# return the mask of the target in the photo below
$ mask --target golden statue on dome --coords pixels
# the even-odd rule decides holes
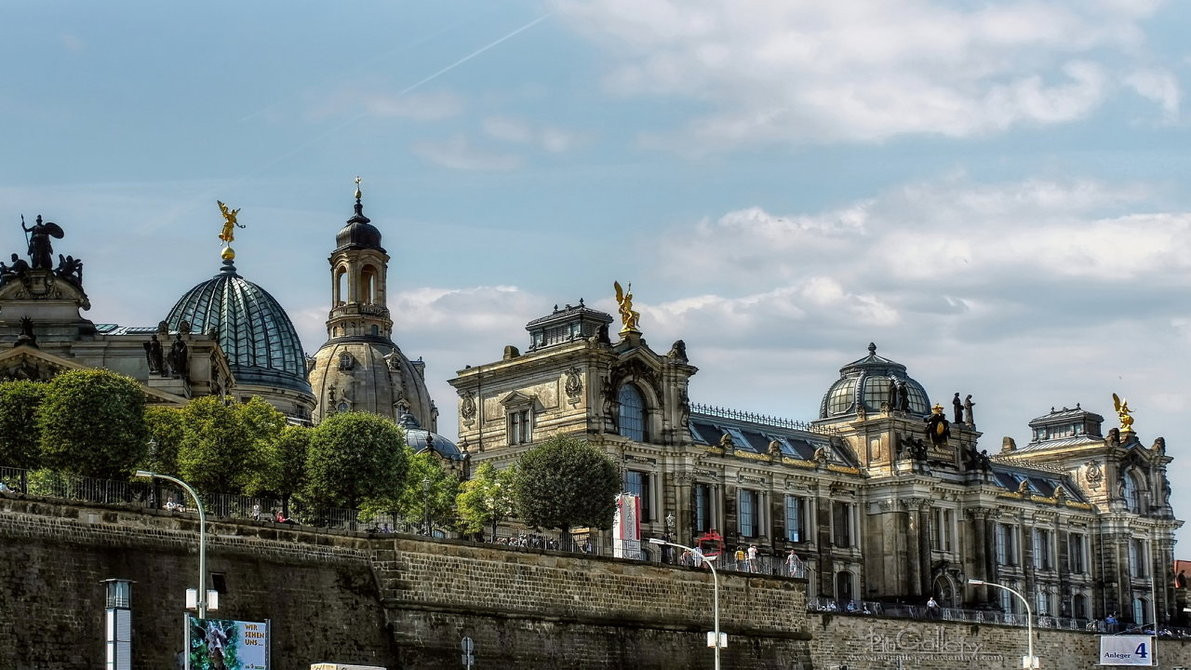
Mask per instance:
[[[640,333],[639,326],[640,313],[632,309],[632,302],[631,281],[627,286],[627,290],[623,289],[618,282],[614,282],[614,286],[616,293],[616,297],[623,326],[620,331],[621,334],[630,333]]]
[[[222,201],[216,200],[224,219],[224,224],[219,237],[224,243],[224,249],[220,256],[226,260],[233,260],[236,254],[229,244],[234,240],[234,231],[235,227],[244,228],[247,226],[238,223],[237,218],[239,208],[232,210]]]
[[[1127,401],[1121,400],[1117,394],[1113,393],[1114,410],[1118,413],[1120,424],[1120,431],[1122,434],[1127,433],[1133,433],[1134,431],[1132,427],[1134,420],[1131,415],[1131,411],[1128,405]]]

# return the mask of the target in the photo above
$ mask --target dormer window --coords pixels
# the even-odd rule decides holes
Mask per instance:
[[[619,434],[629,439],[640,442],[646,441],[645,406],[643,398],[639,390],[631,384],[625,384],[619,389],[618,400],[620,406],[619,417]]]

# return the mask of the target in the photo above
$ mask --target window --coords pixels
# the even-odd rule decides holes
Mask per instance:
[[[931,536],[932,548],[937,551],[951,552],[953,544],[954,510],[941,508],[932,508]]]
[[[1016,538],[1017,532],[1017,527],[1005,524],[997,524],[995,534],[995,540],[996,560],[998,565],[1013,566],[1018,565],[1017,555],[1018,555]]]
[[[645,429],[645,408],[643,399],[639,390],[631,384],[625,384],[619,389],[618,400],[620,405],[619,418],[619,434],[630,439],[643,442],[646,438]]]
[[[1125,473],[1122,480],[1123,492],[1125,501],[1128,511],[1136,513],[1142,513],[1141,498],[1141,492],[1136,477],[1131,473]]]
[[[838,600],[846,601],[850,601],[854,599],[853,584],[853,577],[851,572],[847,571],[840,571],[836,576],[836,596]]]
[[[1034,528],[1032,532],[1033,554],[1033,565],[1036,570],[1052,570],[1051,551],[1051,531],[1047,529]]]
[[[832,523],[833,541],[835,546],[844,548],[853,546],[853,542],[851,518],[852,506],[850,503],[833,501],[832,506]]]
[[[507,424],[508,444],[512,445],[523,444],[532,442],[532,412],[527,409],[509,411],[507,418],[508,426]]]
[[[853,401],[853,382],[840,383],[830,394],[828,401],[828,412],[832,415],[839,414],[847,411],[852,407]]]
[[[711,505],[710,486],[703,484],[694,484],[693,492],[694,532],[707,532],[711,526]]]
[[[1146,613],[1148,609],[1146,600],[1142,598],[1134,598],[1132,602],[1133,618],[1133,623],[1140,625],[1146,622]]]
[[[1145,540],[1137,538],[1132,538],[1129,543],[1129,551],[1128,556],[1129,572],[1132,577],[1139,578],[1147,577],[1149,572],[1147,565],[1147,556]]]
[[[740,489],[739,494],[739,534],[743,537],[758,537],[758,493],[747,489]]]
[[[1047,615],[1052,613],[1050,605],[1051,601],[1050,594],[1041,590],[1036,593],[1035,614],[1040,615]]]
[[[649,522],[652,520],[650,500],[651,486],[650,488],[651,476],[649,473],[637,471],[629,470],[625,472],[625,490],[637,496],[640,500],[641,522]]]
[[[1085,556],[1086,548],[1086,539],[1084,535],[1079,533],[1071,533],[1068,537],[1068,567],[1071,574],[1082,574],[1086,573],[1086,560]]]
[[[1074,618],[1081,619],[1088,617],[1088,600],[1086,595],[1080,594],[1073,595],[1072,604],[1072,613]]]
[[[786,537],[789,542],[802,542],[806,541],[804,533],[804,503],[802,499],[796,496],[788,495],[785,498],[785,515]]]
[[[880,376],[875,377],[871,376],[865,379],[864,385],[863,402],[869,409],[878,410],[882,404],[889,401],[890,380],[888,377]]]
[[[1016,600],[1010,592],[1001,589],[997,589],[1000,599],[1000,603],[1002,611],[1008,613],[1013,613],[1014,609],[1017,604]]]

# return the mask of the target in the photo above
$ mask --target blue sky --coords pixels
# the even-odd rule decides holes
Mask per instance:
[[[524,323],[580,296],[613,313],[612,281],[632,282],[646,337],[657,350],[682,337],[696,366],[693,400],[800,419],[815,418],[821,394],[871,340],[924,384],[935,402],[973,393],[983,446],[995,452],[1005,434],[1025,443],[1030,418],[1077,402],[1111,419],[1113,391],[1130,400],[1143,441],[1164,435],[1179,458],[1187,431],[1191,272],[1188,117],[1181,98],[1191,69],[1185,38],[1189,8],[1174,2],[1110,0],[1071,2],[864,2],[593,0],[504,2],[5,3],[1,8],[0,146],[6,159],[0,166],[0,243],[20,250],[19,217],[42,214],[68,231],[56,250],[83,258],[94,322],[156,324],[184,291],[218,270],[219,199],[242,209],[236,246],[241,274],[265,287],[289,310],[310,353],[322,343],[330,288],[327,256],[351,207],[352,177],[364,177],[365,211],[384,232],[397,342],[410,357],[422,357],[449,436],[456,399],[445,381],[463,366],[496,360],[504,344],[527,345]],[[1191,480],[1174,470],[1176,511],[1191,509]]]

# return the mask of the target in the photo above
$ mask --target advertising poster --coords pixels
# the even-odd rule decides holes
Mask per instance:
[[[269,622],[252,622],[218,619],[203,619],[187,616],[186,637],[186,670],[269,670]]]
[[[1154,637],[1145,635],[1106,635],[1100,637],[1100,665],[1111,666],[1154,666]]]
[[[615,513],[613,525],[614,537],[614,556],[619,557],[636,559],[641,557],[640,540],[640,501],[636,495],[628,493],[623,493],[617,496]]]

